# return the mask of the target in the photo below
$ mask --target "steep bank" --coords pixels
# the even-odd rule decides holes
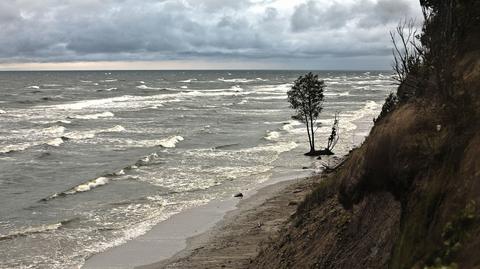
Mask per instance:
[[[295,215],[278,238],[274,238],[255,260],[253,268],[465,268],[480,268],[480,158],[480,91],[479,3],[472,1],[445,1],[454,4],[456,9],[444,11],[438,1],[423,1],[422,5],[431,5],[435,13],[432,21],[426,28],[425,37],[435,41],[441,40],[442,32],[433,32],[439,21],[443,23],[443,14],[452,14],[459,20],[454,31],[458,44],[443,43],[443,47],[452,45],[453,54],[437,51],[438,47],[428,47],[431,57],[424,62],[425,71],[410,76],[410,80],[417,81],[422,76],[421,83],[414,83],[412,97],[403,99],[393,111],[377,121],[368,138],[360,148],[353,151],[345,165],[326,180],[319,184],[299,207]],[[399,87],[398,95],[402,95],[409,86],[405,83]],[[439,62],[448,63],[448,69],[443,63],[440,67]],[[445,54],[450,58],[438,58]]]

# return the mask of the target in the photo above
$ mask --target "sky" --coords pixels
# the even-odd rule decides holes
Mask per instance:
[[[10,0],[0,1],[0,70],[112,70],[133,69],[137,70],[166,69],[313,69],[372,70],[389,69],[392,61],[389,32],[403,19],[415,17],[418,22],[421,15],[418,0]]]

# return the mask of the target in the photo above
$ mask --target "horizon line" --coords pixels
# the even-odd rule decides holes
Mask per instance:
[[[219,68],[194,68],[190,69],[0,69],[0,72],[100,72],[133,71],[366,71],[383,72],[394,71],[390,69],[366,69],[362,68],[358,69],[340,69],[336,68],[328,69],[322,69],[294,68],[290,69],[286,68],[236,68],[232,69],[226,68],[225,69]]]

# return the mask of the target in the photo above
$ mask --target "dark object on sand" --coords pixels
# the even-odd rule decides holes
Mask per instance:
[[[239,194],[235,194],[234,197],[239,198],[243,198],[243,194],[241,193],[237,193]]]

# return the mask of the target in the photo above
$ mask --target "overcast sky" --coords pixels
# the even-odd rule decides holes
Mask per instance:
[[[388,33],[403,18],[419,17],[421,11],[417,0],[163,0],[1,0],[0,5],[0,69],[314,69],[388,69],[391,62],[391,46]]]

